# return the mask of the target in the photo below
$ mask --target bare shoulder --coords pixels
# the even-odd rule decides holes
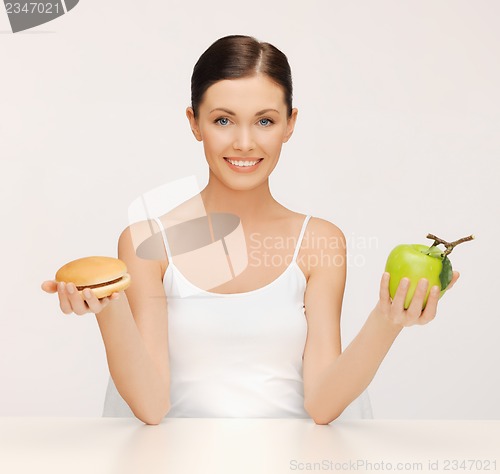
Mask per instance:
[[[132,224],[125,228],[120,235],[118,244],[119,250],[124,253],[127,258],[137,258],[148,261],[163,261],[167,258],[160,229],[154,220],[144,220]]]
[[[345,237],[341,229],[336,225],[328,220],[317,217],[311,217],[309,224],[309,230],[314,232],[318,235],[329,237],[334,237],[339,238],[345,240]]]
[[[303,245],[307,271],[309,277],[319,273],[323,274],[326,272],[331,273],[333,269],[335,273],[345,265],[346,259],[346,239],[344,234],[338,226],[328,220],[317,217],[311,217],[306,231],[304,237],[304,241]]]
[[[345,251],[346,245],[346,239],[344,234],[338,226],[328,220],[317,217],[311,217],[307,230],[304,237],[307,241],[307,247],[312,250],[328,250],[335,251],[332,253],[338,253],[338,251]]]
[[[164,312],[163,300],[157,297],[163,295],[161,248],[156,248],[163,242],[156,239],[159,234],[157,223],[148,221],[142,221],[130,225],[121,232],[118,242],[118,256],[126,265],[132,281],[130,286],[125,292],[135,319],[138,321],[146,317],[149,311],[153,311],[153,303],[158,302],[159,311]]]

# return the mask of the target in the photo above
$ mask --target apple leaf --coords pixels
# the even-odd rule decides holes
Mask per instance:
[[[445,290],[451,281],[453,275],[452,266],[451,262],[447,256],[445,256],[442,263],[442,270],[440,274],[440,276],[441,290]]]

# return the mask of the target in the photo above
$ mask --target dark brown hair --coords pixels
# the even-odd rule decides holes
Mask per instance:
[[[292,113],[292,79],[290,66],[284,53],[271,44],[264,42],[260,42],[253,37],[240,35],[230,35],[217,40],[202,54],[195,65],[191,79],[191,104],[196,118],[205,92],[212,85],[221,80],[249,77],[259,73],[266,75],[283,89],[288,116]]]

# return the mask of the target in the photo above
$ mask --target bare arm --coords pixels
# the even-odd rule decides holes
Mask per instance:
[[[310,384],[306,406],[308,412],[317,424],[328,424],[339,416],[350,403],[354,400],[366,389],[402,328],[386,321],[373,311],[358,334],[344,351],[336,357],[324,361],[314,369],[314,374],[309,378]],[[312,355],[311,357],[314,361],[318,356]]]
[[[118,257],[125,262],[132,279],[131,286],[117,298],[116,292],[109,298],[99,300],[93,295],[81,297],[72,283],[55,285],[55,282],[44,282],[42,288],[49,293],[58,290],[61,310],[66,314],[75,313],[81,315],[90,312],[94,312],[104,342],[109,369],[117,390],[129,406],[136,417],[147,424],[158,424],[170,409],[169,387],[170,383],[167,330],[167,304],[162,282],[162,271],[160,261],[137,258],[132,239],[132,232],[142,233],[137,227],[147,223],[138,223],[124,230],[120,237],[118,245]]]
[[[117,255],[127,264],[127,268],[132,278],[132,285],[125,291],[126,297],[113,301],[97,314],[96,318],[104,341],[109,369],[117,390],[130,407],[136,417],[148,424],[158,424],[170,408],[169,387],[170,378],[168,359],[167,328],[167,308],[165,294],[163,288],[160,262],[156,260],[147,260],[137,257],[132,240],[130,226],[120,236]]]
[[[426,291],[425,280],[421,280],[408,310],[404,310],[403,305],[407,290],[403,283],[399,286],[393,302],[390,298],[388,286],[390,276],[384,272],[380,286],[380,299],[358,334],[345,350],[341,353],[340,330],[340,318],[346,275],[346,261],[345,238],[340,229],[323,220],[319,233],[344,244],[334,249],[324,250],[330,252],[330,258],[321,261],[338,263],[319,265],[311,271],[305,298],[306,313],[308,321],[308,337],[304,354],[304,380],[305,408],[317,424],[327,424],[337,418],[351,402],[357,398],[370,383],[397,336],[405,326],[416,324],[424,324],[432,320],[436,313],[439,292],[432,293],[423,312],[421,308]],[[456,271],[448,288],[452,287],[459,275]]]

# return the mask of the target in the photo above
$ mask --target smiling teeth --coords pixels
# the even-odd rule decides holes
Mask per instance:
[[[261,160],[251,161],[235,161],[228,159],[227,160],[227,161],[234,165],[243,167],[252,166],[258,163]]]

